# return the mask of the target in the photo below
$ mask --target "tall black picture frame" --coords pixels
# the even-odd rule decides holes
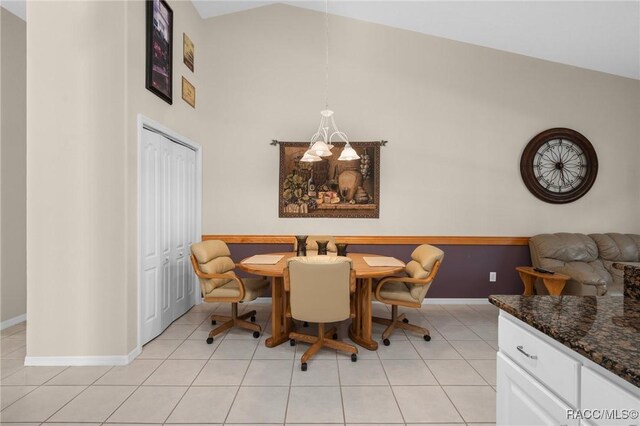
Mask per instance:
[[[173,51],[173,12],[165,0],[146,0],[146,88],[168,103],[172,105]]]

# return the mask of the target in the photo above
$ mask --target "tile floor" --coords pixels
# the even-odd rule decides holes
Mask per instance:
[[[211,327],[208,317],[213,311],[224,314],[230,305],[205,304],[197,306],[173,323],[163,334],[144,346],[142,354],[127,367],[24,367],[26,327],[24,323],[2,331],[0,343],[0,423],[21,425],[46,423],[69,424],[241,424],[413,424],[462,425],[491,424],[495,423],[495,360],[497,345],[497,309],[491,305],[426,305],[421,309],[403,310],[411,322],[431,329],[432,340],[426,343],[422,337],[397,330],[391,338],[391,345],[372,352],[359,348],[358,361],[352,364],[348,355],[325,349],[309,362],[308,372],[301,372],[299,357],[308,346],[303,343],[293,347],[286,343],[270,350],[263,345],[269,334],[270,304],[258,301],[241,307],[258,310],[257,319],[266,332],[258,340],[245,330],[232,330],[217,337],[211,346],[204,342]],[[376,315],[389,315],[389,309],[384,305],[374,304]],[[339,326],[339,336],[347,341],[345,322]],[[383,327],[374,325],[374,334],[378,340]]]

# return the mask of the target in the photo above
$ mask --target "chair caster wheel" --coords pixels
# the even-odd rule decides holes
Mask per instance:
[[[250,317],[250,321],[253,323],[257,322],[256,321],[256,316],[254,315]]]
[[[254,332],[253,333],[253,337],[255,338],[259,338],[260,336],[260,332],[256,331]]]
[[[385,346],[389,346],[390,344],[390,343],[389,339],[385,339],[387,338],[383,339],[383,343]]]
[[[303,371],[307,371],[307,363],[305,362],[306,363],[302,363],[301,366],[301,370]]]
[[[217,323],[217,321],[216,320],[212,320],[211,323],[212,325],[216,325]]]
[[[212,344],[214,340],[213,337],[209,337],[206,339],[206,343],[208,344]]]
[[[296,346],[296,341],[294,339],[290,339],[290,346]]]
[[[336,333],[334,333],[332,337],[333,340],[337,340],[338,338],[338,334]]]
[[[402,322],[406,324],[410,323],[408,322],[410,321],[406,318],[403,318]]]
[[[303,324],[303,327],[309,327],[309,323],[305,321]]]
[[[352,362],[356,362],[357,360],[357,354],[351,354],[351,360]]]
[[[423,337],[423,338],[425,341],[429,341],[431,340],[431,336],[427,334],[426,333]]]

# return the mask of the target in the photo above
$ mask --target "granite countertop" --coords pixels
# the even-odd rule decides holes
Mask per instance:
[[[491,303],[608,370],[634,385],[640,387],[640,301],[620,296],[597,297],[593,296],[530,296],[497,295],[488,297]]]

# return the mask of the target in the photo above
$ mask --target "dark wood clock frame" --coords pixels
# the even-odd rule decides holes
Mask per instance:
[[[582,134],[574,130],[566,128],[553,128],[544,131],[535,136],[526,146],[521,157],[520,168],[522,178],[526,186],[532,194],[541,200],[549,203],[558,204],[570,203],[584,196],[590,189],[594,183],[598,172],[598,160],[595,150],[589,140]],[[583,152],[587,160],[587,168],[586,173],[580,184],[570,191],[562,192],[551,191],[541,184],[534,174],[534,162],[536,154],[541,147],[548,142],[558,139],[566,140],[578,146]]]

